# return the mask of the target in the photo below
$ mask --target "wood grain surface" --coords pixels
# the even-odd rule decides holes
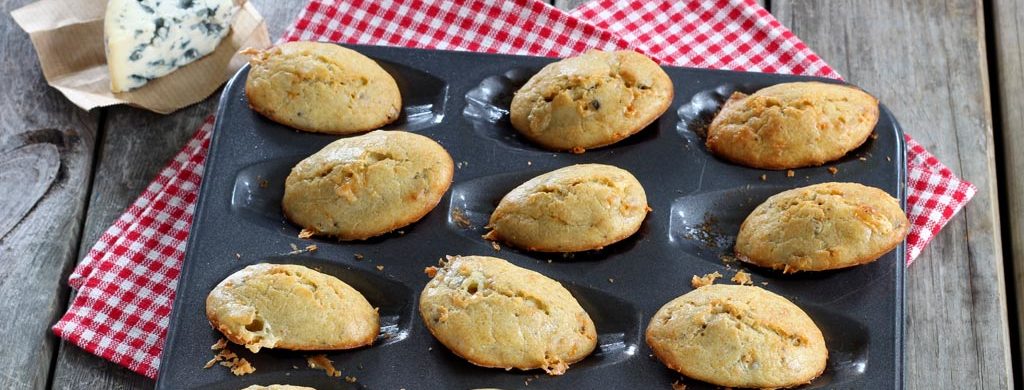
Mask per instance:
[[[894,112],[904,129],[961,177],[974,183],[980,190],[971,203],[948,224],[907,271],[905,328],[905,375],[908,388],[921,389],[954,388],[1005,389],[1012,384],[995,172],[994,149],[981,1],[968,0],[936,2],[929,0],[774,0],[772,13],[849,81],[873,93]]]
[[[1001,161],[1004,173],[1001,177],[1005,203],[1003,215],[1008,217],[1010,237],[1010,249],[1013,273],[1012,280],[1016,290],[1016,318],[1010,318],[1011,326],[1016,326],[1019,333],[1024,327],[1024,27],[1024,3],[1019,0],[995,0],[992,4],[992,22],[995,46],[989,49],[995,51],[997,73],[993,79],[994,91],[1000,103],[998,108],[1003,152]],[[1021,344],[1018,350],[1024,350],[1024,344]]]
[[[47,384],[57,341],[49,329],[65,308],[67,291],[64,281],[76,258],[91,175],[98,116],[76,108],[44,82],[29,38],[11,19],[9,12],[25,4],[29,0],[0,0],[0,66],[3,87],[0,91],[0,162],[5,165],[0,192],[0,205],[4,205],[3,218],[17,219],[16,225],[2,227],[6,231],[0,239],[0,332],[7,343],[0,354],[0,388],[44,388]],[[35,159],[26,157],[25,152],[37,152]],[[27,174],[34,169],[38,174]]]

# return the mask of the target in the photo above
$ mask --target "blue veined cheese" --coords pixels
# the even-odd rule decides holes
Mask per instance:
[[[151,80],[165,75],[214,51],[219,43],[230,32],[230,24],[239,7],[231,0],[109,0],[105,14],[104,33],[107,62],[110,75],[112,92],[123,92],[142,86]]]

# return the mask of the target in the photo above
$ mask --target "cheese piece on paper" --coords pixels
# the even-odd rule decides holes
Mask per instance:
[[[233,0],[110,0],[107,5],[104,23],[104,34],[107,62],[110,75],[112,92],[124,92],[142,86],[151,80],[165,75],[214,51],[222,39],[228,35],[232,20],[238,9]]]

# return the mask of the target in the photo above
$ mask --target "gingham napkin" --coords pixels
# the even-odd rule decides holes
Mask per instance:
[[[565,57],[591,48],[639,50],[666,65],[802,74],[839,78],[838,74],[753,0],[707,0],[628,2],[594,1],[567,13],[535,0],[452,1],[438,4],[409,0],[312,0],[282,40],[320,40],[353,43]],[[152,378],[157,370],[213,124],[212,116],[115,224],[107,230],[70,276],[69,285],[78,291],[65,316],[52,328],[57,335],[88,351]],[[960,179],[908,136],[908,214],[913,225],[907,241],[908,266],[939,229],[977,192],[974,186]]]

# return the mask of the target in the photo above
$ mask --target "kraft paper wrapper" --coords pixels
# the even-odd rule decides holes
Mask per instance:
[[[29,34],[37,53],[47,83],[61,92],[76,105],[86,110],[119,104],[127,104],[163,114],[167,114],[205,99],[246,63],[247,57],[236,54],[240,49],[248,47],[264,48],[270,46],[270,39],[263,19],[253,6],[243,0],[235,0],[242,5],[237,13],[230,32],[212,53],[169,74],[151,81],[143,86],[128,92],[112,94],[104,50],[103,21],[107,0],[43,0],[15,10],[11,14],[18,25]]]

